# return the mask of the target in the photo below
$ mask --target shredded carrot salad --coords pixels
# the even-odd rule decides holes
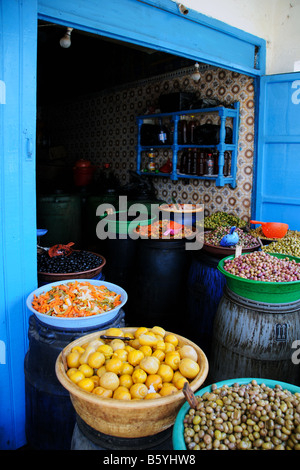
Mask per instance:
[[[50,290],[37,296],[35,294],[32,303],[32,307],[38,312],[46,315],[58,317],[69,318],[92,316],[110,311],[122,303],[121,299],[121,295],[111,291],[104,285],[98,286],[92,284],[88,282],[82,282],[74,281],[65,284],[61,284],[54,287]]]

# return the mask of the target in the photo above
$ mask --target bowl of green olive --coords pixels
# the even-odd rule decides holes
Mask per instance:
[[[185,402],[179,411],[174,424],[172,438],[174,450],[186,450],[190,451],[203,450],[300,450],[300,387],[280,381],[260,378],[237,378],[216,383],[199,390],[195,393],[196,403],[195,407],[191,407],[189,403]]]

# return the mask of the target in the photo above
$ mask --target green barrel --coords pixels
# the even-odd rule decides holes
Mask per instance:
[[[43,236],[42,245],[48,247],[57,244],[66,244],[70,242],[74,242],[77,249],[80,245],[81,241],[81,199],[79,195],[73,194],[50,194],[48,195],[39,196],[37,200],[37,224],[39,228],[44,228],[48,230],[47,234]]]

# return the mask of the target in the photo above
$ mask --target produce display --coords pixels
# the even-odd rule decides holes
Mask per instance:
[[[165,331],[162,327],[154,326],[153,328],[139,327],[132,333],[126,333],[125,337],[122,329],[113,327],[106,330],[104,338],[94,339],[82,346],[74,346],[66,356],[68,378],[84,391],[92,393],[97,396],[122,400],[149,399],[155,399],[170,395],[182,390],[184,383],[192,381],[200,371],[197,352],[193,347],[187,344],[180,346],[176,335]]]
[[[37,259],[37,271],[43,273],[73,273],[85,271],[96,268],[101,265],[102,261],[101,257],[94,253],[82,250],[83,251],[72,251],[70,255],[64,256],[58,256],[50,257],[47,251],[44,250],[43,252],[38,254]]]
[[[204,242],[211,245],[216,246],[220,246],[220,242],[224,236],[230,233],[231,227],[227,226],[228,227],[218,227],[217,229],[204,233]],[[257,239],[251,235],[245,232],[241,228],[236,228],[235,231],[239,235],[239,240],[237,244],[238,246],[242,246],[244,248],[252,248],[258,246],[259,244]]]
[[[278,253],[285,254],[297,257],[300,257],[300,238],[298,237],[287,236],[282,239],[264,246],[262,248],[263,251],[269,253]]]
[[[219,388],[215,384],[211,386],[211,391],[195,397],[198,402],[196,409],[190,408],[184,419],[184,439],[188,450],[300,450],[300,393],[293,393],[283,388],[277,383],[274,389],[253,380],[248,384],[240,384],[236,383],[231,386],[225,385]]]
[[[215,229],[219,227],[230,226],[235,226],[239,228],[244,228],[247,224],[245,221],[236,216],[223,212],[220,211],[213,214],[209,216],[204,217],[204,227],[208,229]]]
[[[225,259],[224,264],[224,270],[231,274],[242,278],[259,281],[268,282],[281,282],[300,281],[300,265],[294,260],[290,260],[289,258],[281,259],[264,252],[265,251],[258,251],[236,257],[232,259]]]
[[[167,220],[160,220],[162,221],[157,221],[149,225],[139,226],[136,228],[135,232],[140,234],[141,236],[146,238],[167,239],[171,238],[172,239],[188,238],[194,235],[193,227],[183,225],[179,226],[181,230],[177,230],[177,226],[176,222],[173,223],[175,230],[170,231],[170,225],[169,227],[170,222]],[[172,221],[171,224],[172,227]]]
[[[113,309],[122,303],[120,299],[121,295],[109,290],[105,285],[96,286],[87,281],[83,282],[74,281],[65,284],[61,284],[54,286],[48,291],[43,293],[38,296],[33,295],[32,307],[38,312],[50,316],[66,318],[72,318],[92,316],[107,312]]]

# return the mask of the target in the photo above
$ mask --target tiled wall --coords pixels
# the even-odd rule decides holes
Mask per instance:
[[[151,106],[157,107],[159,96],[165,93],[177,91],[194,91],[200,97],[218,98],[224,103],[240,102],[240,119],[237,186],[234,190],[228,185],[218,188],[215,183],[205,180],[179,180],[175,183],[164,177],[152,177],[158,198],[171,202],[171,196],[179,202],[205,203],[205,216],[219,210],[232,213],[246,220],[250,219],[253,167],[254,129],[254,92],[253,79],[244,75],[217,68],[202,71],[201,81],[196,84],[186,75],[135,83],[118,90],[111,90],[52,107],[47,111],[52,145],[62,145],[66,148],[69,161],[73,162],[80,158],[88,159],[95,164],[111,163],[111,168],[118,176],[122,185],[128,181],[128,170],[136,170],[136,155],[137,133],[136,116],[144,113]],[[168,151],[161,151],[159,158],[162,163],[170,156]]]

